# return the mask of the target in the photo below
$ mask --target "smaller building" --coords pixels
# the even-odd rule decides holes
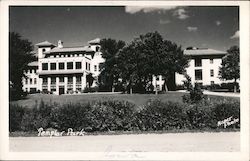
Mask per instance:
[[[227,53],[223,51],[216,50],[207,48],[199,48],[191,47],[193,48],[188,48],[184,51],[184,55],[189,56],[190,59],[189,66],[186,70],[186,74],[188,74],[191,78],[192,85],[193,84],[198,83],[203,86],[216,84],[220,84],[226,82],[219,78],[219,69],[221,65],[222,61],[222,59]],[[186,80],[184,76],[184,75],[176,73],[176,84],[178,85],[182,85],[184,80]]]
[[[36,61],[34,62],[32,62],[28,64],[28,70],[24,71],[24,73],[26,77],[24,77],[22,81],[23,87],[23,91],[31,93],[37,92],[39,89],[39,75],[37,74],[38,66],[38,62]]]

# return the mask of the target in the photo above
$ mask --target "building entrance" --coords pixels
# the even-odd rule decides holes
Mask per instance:
[[[64,94],[64,86],[59,86],[59,95]]]

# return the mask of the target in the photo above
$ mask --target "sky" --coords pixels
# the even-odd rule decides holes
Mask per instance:
[[[67,47],[74,46],[81,46],[86,45],[88,41],[97,38],[111,38],[119,40],[124,40],[127,44],[143,33],[158,31],[162,35],[164,39],[172,41],[182,46],[183,49],[190,46],[194,46],[200,48],[210,48],[225,51],[234,45],[239,45],[239,8],[227,6],[226,7],[198,6],[157,6],[159,7],[126,6],[67,6],[25,7],[11,7],[10,8],[10,31],[19,33],[23,38],[28,40],[35,44],[46,40],[57,45],[57,40],[62,40]]]

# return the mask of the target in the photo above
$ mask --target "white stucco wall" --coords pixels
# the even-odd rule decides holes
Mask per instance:
[[[32,88],[36,88],[36,90],[39,90],[39,77],[37,73],[36,71],[35,73],[35,69],[30,69],[26,72],[23,73],[28,77],[26,78],[23,78],[22,80],[23,88],[22,86],[23,91],[30,92],[31,87]],[[27,83],[29,84],[26,84],[26,79],[27,79]],[[36,83],[35,81],[36,78]],[[30,80],[31,78],[31,82]]]
[[[202,59],[202,66],[200,67],[195,67],[195,63],[194,59],[191,59],[189,63],[189,67],[187,68],[186,69],[187,74],[191,77],[192,84],[196,83],[194,82],[201,83],[204,85],[211,85],[211,81],[214,81],[215,84],[220,84],[224,82],[226,82],[219,79],[219,68],[221,65],[222,59],[220,58],[215,58],[214,60],[213,58],[213,63],[210,63],[210,59]],[[178,85],[183,84],[183,80],[185,80],[185,79],[184,75],[183,75],[176,73],[176,84]],[[202,71],[202,80],[195,80],[195,70],[197,69],[201,69]],[[214,70],[214,75],[212,78],[210,75],[210,70]]]

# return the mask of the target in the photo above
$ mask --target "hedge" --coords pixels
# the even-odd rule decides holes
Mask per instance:
[[[65,130],[72,127],[75,130],[79,130],[83,129],[87,132],[114,131],[155,131],[164,130],[195,129],[201,130],[208,129],[222,129],[225,127],[217,125],[218,121],[222,121],[230,117],[240,119],[240,105],[239,101],[229,101],[227,100],[215,102],[190,104],[188,103],[163,102],[159,100],[150,100],[143,106],[138,107],[131,103],[125,101],[111,100],[107,100],[101,101],[80,104],[67,104],[63,105],[53,104],[44,104],[42,100],[40,104],[29,109],[21,106],[10,104],[9,118],[10,132],[17,131],[35,131],[41,127],[45,129],[50,128],[61,130]],[[232,125],[226,128],[240,128],[240,122],[237,122]]]

